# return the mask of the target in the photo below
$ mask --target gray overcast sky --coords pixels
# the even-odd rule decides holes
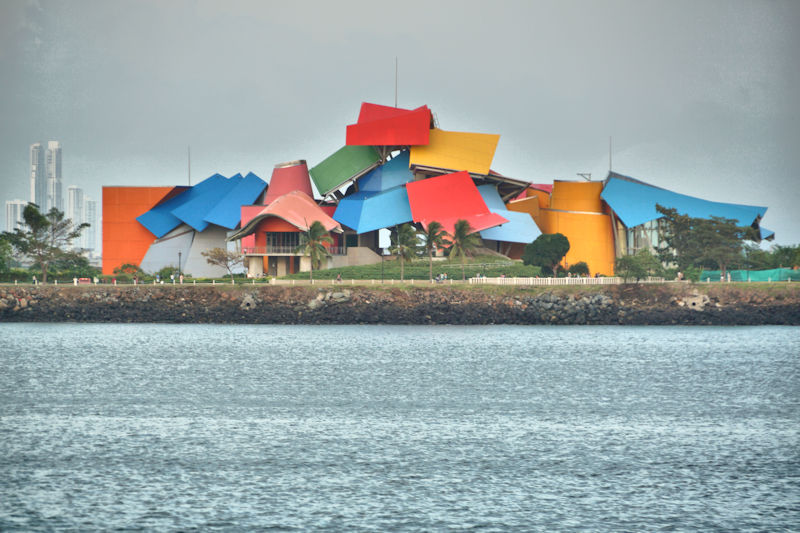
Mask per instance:
[[[336,1],[300,2],[168,0],[26,1],[0,1],[0,200],[29,199],[27,147],[38,140],[62,141],[64,186],[79,185],[99,201],[102,185],[171,185],[187,183],[186,147],[191,144],[193,183],[216,172],[226,175],[253,171],[267,180],[275,163],[304,157],[312,166],[345,143],[345,125],[355,122],[361,101],[393,105],[395,56],[399,57],[399,103],[402,108],[429,104],[443,129],[502,134],[492,168],[507,175],[536,182],[576,178],[577,172],[591,172],[594,179],[604,179],[608,168],[608,135],[614,136],[613,169],[675,191],[714,200],[768,206],[763,225],[777,232],[777,244],[800,244],[800,2],[792,1],[462,1]]]

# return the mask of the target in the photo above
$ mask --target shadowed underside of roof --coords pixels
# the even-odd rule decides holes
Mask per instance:
[[[716,202],[677,193],[650,185],[635,179],[612,172],[608,177],[601,196],[614,211],[617,217],[629,228],[654,220],[663,216],[656,211],[657,204],[667,208],[674,208],[681,214],[697,218],[708,218],[714,216],[737,220],[739,224],[747,226],[757,224],[767,211],[766,207]]]

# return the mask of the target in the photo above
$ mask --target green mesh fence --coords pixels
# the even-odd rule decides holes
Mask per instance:
[[[758,270],[727,270],[730,275],[730,281],[743,282],[764,282],[787,281],[800,281],[800,270],[796,270],[787,268],[778,268],[780,269]],[[721,282],[721,271],[716,270],[710,271],[702,271],[700,278],[700,282]]]

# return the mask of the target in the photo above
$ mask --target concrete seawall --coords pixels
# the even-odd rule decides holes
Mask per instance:
[[[800,325],[800,283],[766,286],[665,284],[559,289],[540,289],[509,287],[344,287],[156,286],[37,286],[0,286],[0,322],[219,323],[270,324],[579,324],[682,325]]]

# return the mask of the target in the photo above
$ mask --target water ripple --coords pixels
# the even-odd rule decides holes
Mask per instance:
[[[0,530],[353,530],[600,531],[757,530],[800,530],[800,388],[797,384],[800,344],[799,328],[754,328],[362,327],[0,324]]]

